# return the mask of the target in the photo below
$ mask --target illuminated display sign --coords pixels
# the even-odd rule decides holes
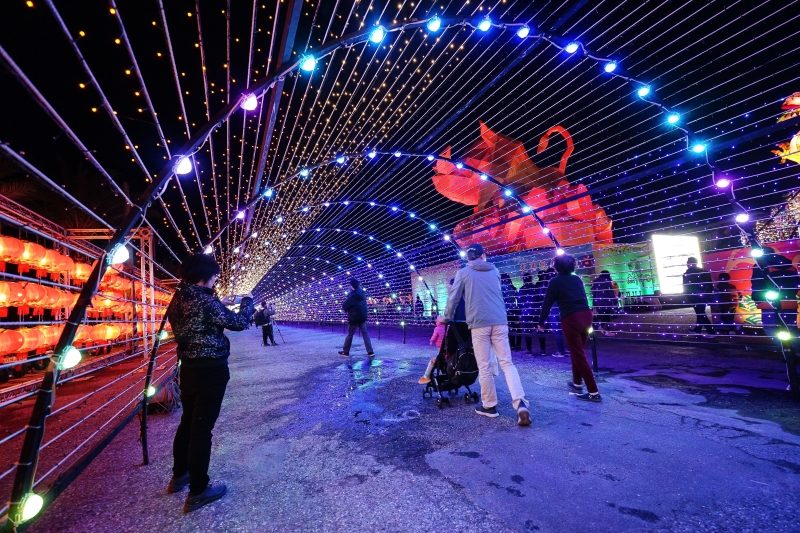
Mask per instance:
[[[652,235],[652,241],[661,293],[665,295],[674,294],[679,294],[683,293],[682,276],[686,269],[687,258],[692,257],[698,258],[698,266],[702,267],[702,263],[698,238],[694,236],[676,235]]]

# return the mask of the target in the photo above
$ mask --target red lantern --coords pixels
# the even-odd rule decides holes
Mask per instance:
[[[17,349],[17,353],[26,353],[37,349],[46,344],[46,336],[40,329],[34,328],[24,328],[18,330],[22,335],[24,339],[24,342],[21,347]]]
[[[0,354],[8,354],[17,352],[22,346],[25,340],[22,334],[17,330],[0,330]]]
[[[45,258],[47,250],[42,246],[35,243],[28,242],[24,242],[24,251],[21,258],[22,263],[29,266],[38,267],[40,266],[40,262]]]
[[[22,255],[24,252],[24,246],[21,240],[12,237],[4,236],[0,236],[0,259],[2,259],[2,264],[0,270],[5,270],[5,262],[19,263]]]
[[[84,263],[75,263],[74,268],[74,276],[75,280],[82,282],[86,282],[91,274],[92,266],[88,264]]]
[[[121,330],[119,326],[115,324],[106,324],[105,327],[105,340],[110,341],[116,340],[121,334]]]

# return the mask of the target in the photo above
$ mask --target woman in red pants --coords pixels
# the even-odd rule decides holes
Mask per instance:
[[[574,274],[576,262],[572,255],[564,254],[555,257],[554,266],[559,275],[551,279],[544,300],[538,327],[539,331],[543,332],[544,321],[548,315],[553,304],[557,302],[560,312],[562,331],[571,355],[573,378],[568,384],[569,389],[580,400],[598,402],[602,400],[590,365],[586,357],[585,348],[593,318],[581,278]],[[586,383],[588,393],[583,393],[582,381]]]

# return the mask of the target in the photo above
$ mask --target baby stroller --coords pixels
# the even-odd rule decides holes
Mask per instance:
[[[435,362],[432,378],[423,391],[423,398],[437,396],[437,405],[441,410],[446,405],[450,405],[450,397],[455,397],[460,387],[465,387],[464,399],[467,404],[478,401],[478,394],[470,389],[478,377],[478,369],[471,341],[471,336],[466,323],[451,323],[447,325],[445,337]],[[443,396],[443,391],[449,391],[449,396]]]

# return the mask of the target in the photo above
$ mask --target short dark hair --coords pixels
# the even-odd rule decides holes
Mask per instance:
[[[560,274],[564,275],[568,275],[575,271],[576,261],[573,255],[567,254],[556,256],[554,263],[555,270]]]
[[[687,263],[692,263],[696,264],[698,263],[698,259],[692,256],[687,258]]]
[[[350,282],[351,286],[353,289],[357,289],[359,286],[360,285],[359,281],[355,278],[351,278]]]
[[[201,253],[195,253],[188,256],[181,265],[178,272],[180,278],[184,281],[190,284],[204,283],[220,273],[220,267],[212,256]]]
[[[729,281],[731,278],[730,274],[727,273],[727,272],[724,272],[720,273],[718,278],[720,282],[721,281]]]

